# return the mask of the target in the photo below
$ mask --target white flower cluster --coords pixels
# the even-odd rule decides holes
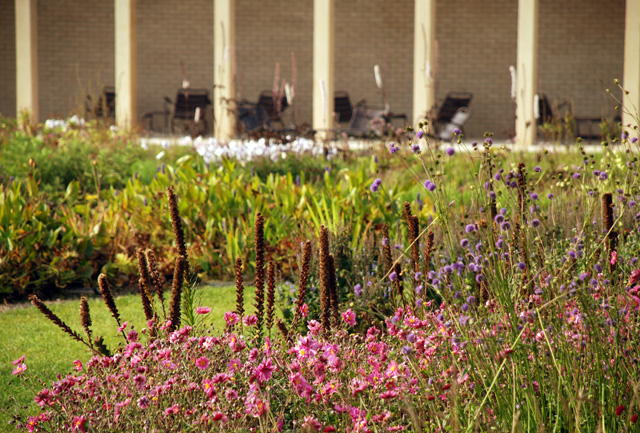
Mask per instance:
[[[85,124],[84,118],[81,118],[76,115],[74,115],[66,119],[47,119],[44,123],[44,127],[51,130],[56,129],[61,129],[66,132],[69,128],[83,127]]]

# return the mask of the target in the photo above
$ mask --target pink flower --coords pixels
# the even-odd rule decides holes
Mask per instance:
[[[83,365],[81,361],[79,360],[74,360],[73,362],[74,366],[74,370],[77,371],[81,371],[83,369]]]
[[[270,357],[257,366],[255,373],[257,378],[259,382],[264,382],[268,380],[272,377],[273,372],[275,368]]]
[[[391,399],[397,397],[398,393],[397,391],[393,390],[387,390],[379,395],[379,397],[383,400]]]
[[[228,421],[228,417],[224,414],[221,412],[214,412],[212,419],[215,422],[221,421],[223,424],[227,422]]]
[[[126,327],[127,327],[128,323],[126,320],[118,329],[117,331],[118,333],[123,332]]]
[[[225,313],[224,317],[225,321],[228,325],[234,325],[239,322],[240,318],[238,314],[234,312],[230,311]]]
[[[249,315],[245,317],[244,316],[243,322],[245,326],[252,326],[256,325],[257,321],[257,317],[254,315]]]
[[[306,318],[309,312],[308,307],[306,303],[303,303],[300,309],[302,316]]]
[[[227,368],[230,373],[234,373],[236,372],[243,366],[241,361],[239,359],[235,358],[229,361],[227,365]]]
[[[204,370],[208,368],[210,363],[207,357],[200,357],[195,360],[195,363],[198,368],[202,370]]]
[[[87,431],[87,426],[88,422],[85,417],[84,415],[80,416],[76,416],[73,420],[72,425],[72,431],[80,431],[84,433]]]
[[[317,335],[321,328],[321,327],[320,323],[313,319],[309,321],[307,325],[309,332],[313,335]]]
[[[22,355],[21,357],[13,361],[12,360],[12,365],[17,365],[23,363],[25,359],[25,355]]]
[[[177,414],[180,412],[179,404],[174,404],[174,405],[167,408],[164,412],[165,415],[168,416],[172,415]]]
[[[197,307],[196,309],[196,313],[200,315],[202,315],[207,314],[211,312],[211,308],[207,307]]]
[[[142,396],[137,400],[137,404],[139,408],[143,410],[147,409],[150,405],[151,401],[150,400],[147,396]]]
[[[18,375],[22,373],[27,370],[27,367],[25,363],[21,363],[17,365],[12,372],[13,375]]]
[[[612,250],[611,255],[610,263],[612,266],[616,264],[617,258],[617,252]]]
[[[212,398],[215,394],[215,388],[213,387],[213,383],[210,379],[205,379],[202,386],[205,393],[209,398]]]
[[[346,312],[342,313],[343,321],[349,325],[350,326],[355,326],[356,324],[356,316],[354,312],[350,309],[349,308]]]
[[[31,432],[35,431],[38,422],[37,418],[33,417],[34,416],[29,416],[26,426],[27,431],[31,433]]]
[[[320,423],[314,416],[310,415],[311,416],[305,416],[304,419],[302,426],[304,430],[309,432],[316,431],[320,431],[322,427]]]

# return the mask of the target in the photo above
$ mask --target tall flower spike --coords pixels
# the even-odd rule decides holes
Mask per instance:
[[[427,231],[427,238],[424,257],[424,262],[423,277],[427,280],[430,269],[430,262],[432,253],[434,249],[434,234],[432,230]],[[426,294],[426,290],[424,290],[422,294]]]
[[[140,276],[139,281],[139,286],[142,305],[146,320],[148,321],[153,319],[153,311],[151,303],[150,274],[149,275],[147,260],[142,248],[138,248],[136,252]]]
[[[393,265],[391,251],[388,226],[385,223],[382,227],[383,241],[383,246],[384,268],[384,273],[390,273],[392,265]]]
[[[411,258],[414,272],[419,272],[419,243],[418,239],[420,230],[419,225],[419,220],[417,216],[411,216],[410,220],[411,250]]]
[[[310,264],[311,254],[311,241],[307,240],[303,246],[303,250],[301,267],[299,285],[298,298],[296,304],[296,308],[293,321],[292,322],[291,329],[295,329],[296,326],[301,317],[302,313],[301,309],[303,304],[305,303],[307,286],[308,282]]]
[[[178,254],[187,257],[187,252],[184,231],[181,218],[180,217],[177,199],[173,187],[167,187],[167,192],[169,207],[170,216],[174,233],[174,237],[176,242],[176,246],[178,250]]]
[[[91,328],[90,330],[92,324],[88,302],[85,296],[81,294],[80,306],[79,310],[80,314],[81,324],[88,338],[88,340],[92,345],[91,334]]]
[[[329,255],[329,247],[328,232],[325,226],[321,226],[320,229],[319,245],[320,267],[320,276],[321,288],[320,292],[321,310],[321,323],[324,331],[329,333],[331,326],[331,297],[330,293],[331,289],[331,267]]]
[[[174,271],[170,304],[169,317],[171,324],[168,329],[172,332],[180,327],[180,313],[182,289],[183,287],[185,274],[187,266],[187,261],[186,257],[181,255],[177,257]]]
[[[74,331],[64,322],[49,309],[37,296],[32,294],[29,298],[32,304],[46,317],[53,323],[74,339],[77,341],[89,346],[90,346],[78,333]]]
[[[236,280],[236,309],[235,311],[241,318],[244,314],[244,291],[242,271],[242,259],[238,257],[235,262]]]
[[[98,278],[98,283],[104,302],[119,326],[121,325],[119,312],[114,301],[108,282],[106,274],[100,274]]]
[[[267,272],[267,279],[268,283],[267,296],[266,319],[266,327],[269,334],[273,325],[273,317],[275,297],[275,267],[272,262],[269,262]]]
[[[255,284],[256,288],[255,297],[255,304],[257,321],[256,326],[257,335],[261,337],[264,313],[264,276],[265,278],[264,259],[265,248],[264,239],[264,220],[262,215],[259,212],[256,217],[255,228],[255,243],[256,265],[256,271]]]
[[[602,207],[604,227],[607,238],[607,244],[609,257],[611,257],[612,252],[617,250],[618,233],[613,229],[614,225],[613,198],[611,193],[604,193],[602,199]],[[615,261],[609,261],[609,268],[612,273],[615,269]]]
[[[156,258],[154,253],[150,248],[145,251],[150,278],[158,297],[163,304],[164,302],[164,296],[161,277],[157,267],[157,263]]]
[[[276,321],[276,326],[280,332],[284,340],[289,340],[289,332],[287,328],[285,323],[279,318],[277,318]]]

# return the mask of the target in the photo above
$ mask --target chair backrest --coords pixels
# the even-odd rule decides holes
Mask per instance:
[[[455,129],[462,129],[471,116],[472,112],[471,108],[465,107],[460,107],[455,113],[445,127],[440,131],[439,136],[440,140],[451,140],[453,137],[453,133]]]
[[[207,89],[179,89],[174,102],[174,111],[173,118],[189,119],[193,118],[195,115],[196,108],[203,110],[212,103],[209,98],[209,93]]]
[[[280,100],[280,113],[277,112],[276,108],[274,103],[273,92],[269,90],[265,90],[260,93],[258,101],[256,105],[262,108],[267,114],[270,120],[279,120],[282,113],[288,106],[288,102],[284,94]]]
[[[344,91],[336,91],[334,94],[334,111],[336,115],[338,122],[349,122],[353,114],[353,107],[351,103],[350,98],[348,93]]]
[[[459,108],[464,107],[468,107],[472,99],[473,95],[468,92],[449,92],[446,96],[439,109],[437,114],[436,121],[445,123],[450,122],[453,117]]]
[[[372,122],[376,119],[383,119],[386,113],[385,108],[374,108],[361,107],[354,109],[353,114],[350,121],[349,132],[356,133],[366,133],[372,130]]]
[[[540,93],[536,95],[538,100],[538,111],[537,124],[540,125],[553,120],[553,112],[550,104],[548,99],[545,94]]]

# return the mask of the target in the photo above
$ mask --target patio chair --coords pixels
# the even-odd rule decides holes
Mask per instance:
[[[362,99],[354,106],[352,104],[348,92],[344,91],[334,91],[334,111],[336,118],[337,123],[346,123],[351,121],[355,108],[358,108],[364,106],[366,100]]]
[[[556,105],[557,111],[567,106],[570,116],[574,122],[574,128],[573,132],[576,137],[580,137],[584,139],[600,139],[601,135],[600,126],[602,121],[602,117],[578,117],[573,115],[572,111],[572,107],[569,100]],[[542,93],[537,93],[534,98],[534,102],[538,107],[538,116],[536,120],[538,127],[555,120],[554,113],[549,100],[546,95]]]
[[[288,106],[288,102],[284,94],[281,98],[279,103],[280,105],[279,111],[275,106],[275,102],[272,90],[265,90],[260,93],[256,106],[261,108],[266,115],[267,119],[266,126],[271,129],[271,122],[279,122],[284,129],[284,122],[282,118],[282,114]]]
[[[176,95],[176,99],[173,103],[173,110],[169,121],[171,133],[175,132],[175,121],[181,121],[183,125],[189,123],[192,129],[197,129],[200,134],[206,134],[208,131],[208,127],[205,114],[206,108],[211,105],[211,101],[209,97],[209,91],[206,89],[179,89]],[[199,107],[200,115],[199,119],[195,119],[196,111]]]
[[[463,132],[463,126],[469,119],[471,117],[472,111],[469,107],[460,107],[451,118],[439,132],[438,137],[439,138],[444,141],[452,139],[454,130],[458,129]]]
[[[91,95],[87,95],[87,101],[86,99],[85,109],[87,113],[92,115],[97,118],[108,118],[115,119],[115,87],[111,86],[106,86],[102,88],[100,95],[94,104]]]
[[[263,106],[246,100],[241,100],[236,103],[236,115],[237,115],[239,131],[251,133],[262,129],[269,128],[269,121],[268,116]]]
[[[459,113],[457,120],[452,128],[449,126],[453,123],[452,121],[460,109],[469,107],[471,101],[474,96],[468,92],[449,92],[446,96],[444,100],[440,105],[432,121],[435,131],[435,133],[439,138],[444,130],[457,128],[464,132],[463,126],[471,115],[471,111],[467,110]],[[448,137],[450,139],[450,133]]]

